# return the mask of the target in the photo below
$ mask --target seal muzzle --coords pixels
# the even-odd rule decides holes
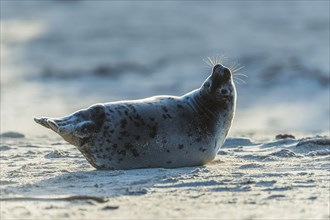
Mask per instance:
[[[226,83],[231,79],[231,75],[232,75],[229,69],[220,64],[214,65],[211,77],[211,91],[216,91],[221,85]]]

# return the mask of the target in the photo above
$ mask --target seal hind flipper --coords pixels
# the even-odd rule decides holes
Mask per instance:
[[[48,118],[45,117],[39,118],[34,117],[34,121],[39,124],[45,127],[50,129],[48,122],[47,123]]]
[[[96,104],[87,109],[81,110],[76,112],[71,115],[61,118],[50,118],[46,117],[38,118],[34,118],[34,121],[39,124],[54,131],[55,132],[71,143],[71,140],[75,140],[90,137],[97,133],[101,127],[105,116],[105,112],[103,104]]]
[[[55,119],[44,117],[40,118],[34,118],[34,121],[39,124],[54,131],[55,132],[61,135],[64,135],[70,133],[74,130],[74,126],[72,124],[64,123],[63,124],[64,120],[62,119]]]

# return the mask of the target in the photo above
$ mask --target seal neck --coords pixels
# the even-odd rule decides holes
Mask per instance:
[[[218,118],[217,115],[218,115],[217,112],[218,112],[213,103],[211,102],[215,102],[208,97],[207,98],[207,94],[202,94],[204,93],[200,90],[198,89],[194,91],[191,93],[192,97],[190,100],[190,104],[195,111],[198,112],[202,113],[205,117],[216,120]]]

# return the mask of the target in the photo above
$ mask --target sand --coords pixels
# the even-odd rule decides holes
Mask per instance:
[[[307,135],[283,136],[278,139],[273,136],[257,136],[228,138],[215,160],[205,166],[168,169],[163,168],[107,171],[99,171],[90,166],[77,149],[54,135],[30,136],[14,132],[12,133],[3,133],[0,149],[1,155],[1,219],[152,219],[156,218],[191,219],[329,219],[329,200],[330,140],[326,133],[309,137]]]

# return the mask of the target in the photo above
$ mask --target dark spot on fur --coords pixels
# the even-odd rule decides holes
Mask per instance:
[[[206,151],[206,149],[201,147],[200,146],[199,151],[204,152]]]
[[[153,126],[149,129],[151,129],[151,133],[148,135],[152,138],[155,138],[157,134],[157,126]]]
[[[165,119],[168,117],[164,114],[162,114],[162,117]]]
[[[165,163],[170,164],[172,163],[172,161],[168,161]]]
[[[140,123],[136,122],[134,122],[135,126],[140,127],[141,126]]]
[[[128,111],[126,109],[124,112],[127,117],[128,115]]]
[[[130,136],[128,132],[125,130],[120,132],[119,131],[120,135],[127,137],[129,137]]]
[[[168,149],[165,151],[168,153],[170,153],[170,150]]]
[[[178,109],[179,108],[183,108],[184,107],[180,104],[177,104]]]
[[[174,98],[172,97],[168,97],[168,100],[174,100]]]
[[[120,122],[120,126],[122,129],[126,127],[127,121],[126,119],[122,119]]]
[[[140,140],[141,137],[138,135],[135,137],[135,140]]]
[[[107,126],[104,126],[105,131],[106,130],[109,129],[109,126],[105,125]]]
[[[178,147],[178,149],[183,149],[184,147],[184,145],[183,144],[179,144]]]
[[[161,106],[163,111],[166,112],[168,112],[168,108],[165,106],[163,105]]]
[[[169,114],[167,114],[167,117],[171,119],[172,119],[172,116]]]
[[[139,157],[140,155],[136,149],[134,148],[132,149],[131,150],[131,151],[134,157]]]
[[[188,154],[188,151],[186,151],[186,154]]]
[[[113,144],[112,146],[115,150],[118,146],[118,144]]]
[[[126,156],[124,155],[126,155],[126,151],[124,150],[119,150],[116,152],[120,155]]]
[[[152,121],[155,121],[155,118],[151,117],[148,118]]]
[[[109,132],[113,134],[114,132],[114,130],[109,130],[111,131]]]
[[[145,125],[143,118],[142,119],[141,115],[138,114],[134,116],[134,120],[135,118],[140,124]]]
[[[200,136],[196,138],[196,140],[197,142],[201,142],[202,141],[202,137]]]
[[[128,150],[134,147],[133,146],[131,143],[126,143],[125,145],[125,149],[129,149]]]
[[[136,113],[137,111],[135,107],[133,106],[132,105],[133,112]]]

